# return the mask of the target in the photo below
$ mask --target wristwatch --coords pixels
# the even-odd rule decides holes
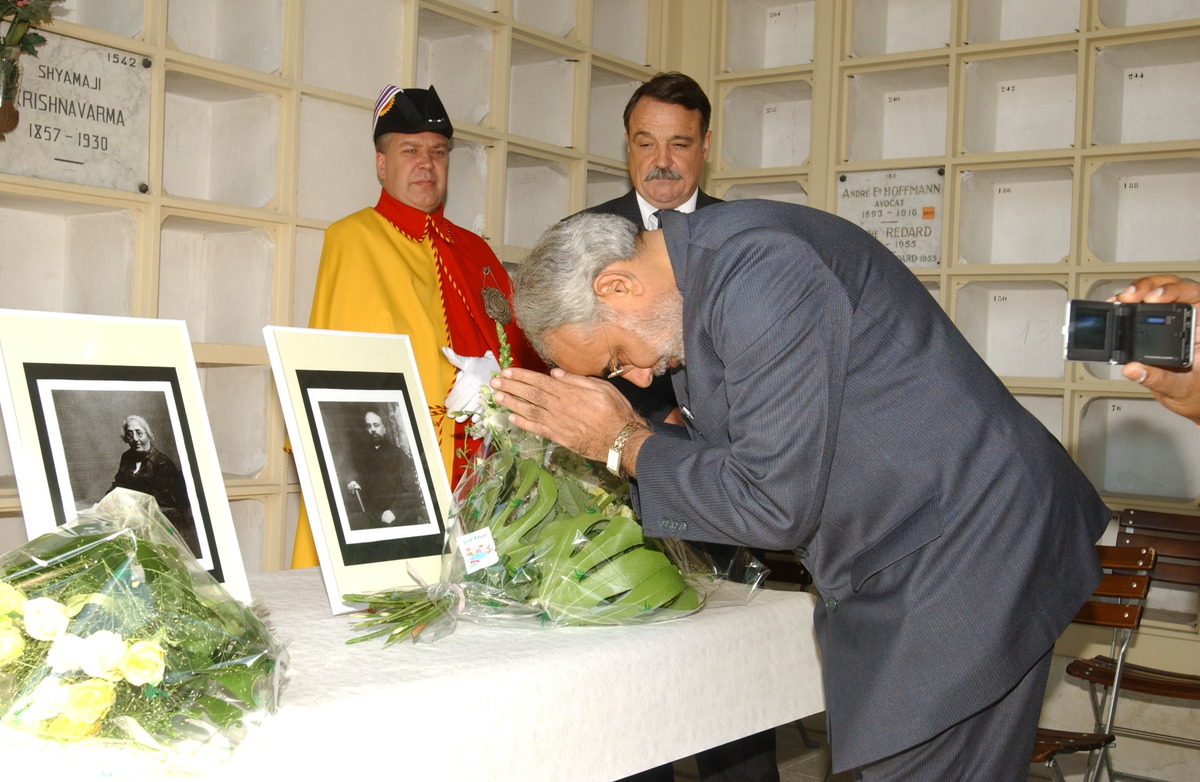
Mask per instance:
[[[638,430],[646,427],[642,423],[634,421],[629,423],[620,431],[612,444],[609,448],[606,466],[609,471],[615,475],[620,476],[621,457],[623,450],[632,434]]]

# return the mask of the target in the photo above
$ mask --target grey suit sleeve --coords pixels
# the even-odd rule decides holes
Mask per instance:
[[[685,295],[687,351],[687,386],[693,417],[689,440],[656,435],[644,442],[638,455],[636,501],[647,535],[750,545],[774,549],[796,547],[816,529],[833,456],[851,331],[851,304],[839,283],[809,244],[790,235],[760,228],[734,236],[719,252],[734,254],[738,262],[725,265],[720,277],[689,280]],[[692,309],[699,298],[705,306]]]

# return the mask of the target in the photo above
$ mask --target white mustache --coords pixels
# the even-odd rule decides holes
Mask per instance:
[[[673,181],[677,181],[683,178],[679,172],[673,169],[669,168],[654,167],[648,171],[644,178],[646,182],[662,179]]]

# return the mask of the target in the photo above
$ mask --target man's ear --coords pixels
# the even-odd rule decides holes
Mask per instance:
[[[593,290],[598,299],[611,306],[617,305],[626,299],[642,295],[644,287],[638,277],[630,272],[609,267],[602,271],[595,279],[593,283]]]

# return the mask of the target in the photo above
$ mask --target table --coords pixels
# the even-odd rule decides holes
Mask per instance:
[[[198,776],[176,778],[238,780],[335,779],[394,770],[396,779],[417,780],[608,781],[824,710],[819,663],[812,628],[813,597],[807,593],[763,590],[746,606],[711,607],[683,619],[641,626],[541,628],[529,624],[460,622],[454,633],[433,643],[382,646],[382,639],[346,646],[353,634],[348,618],[331,616],[319,568],[250,576],[251,590],[291,657],[278,712],[253,729],[227,762]],[[166,776],[155,769],[127,767],[112,751],[89,757],[73,748],[41,747],[4,755],[54,780],[58,770],[74,780],[143,780]]]

